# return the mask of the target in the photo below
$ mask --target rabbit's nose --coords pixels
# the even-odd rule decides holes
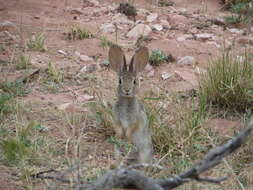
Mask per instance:
[[[129,88],[128,90],[127,88],[125,91],[126,94],[129,94],[130,92]]]

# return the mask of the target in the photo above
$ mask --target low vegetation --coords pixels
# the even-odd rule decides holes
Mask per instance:
[[[16,65],[16,69],[20,70],[23,69],[27,69],[31,64],[30,56],[28,56],[24,54],[19,54],[21,55],[18,55],[16,60],[15,61]]]
[[[68,34],[67,38],[69,39],[67,40],[80,40],[89,38],[93,38],[94,36],[90,31],[85,28],[80,26],[81,25],[74,25],[70,28],[70,32],[66,33]]]
[[[230,52],[223,52],[221,56],[215,60],[213,62],[208,69],[206,74],[203,75],[200,80],[200,95],[206,100],[208,104],[212,103],[217,105],[230,108],[235,110],[244,111],[250,109],[252,109],[253,105],[253,67],[247,54],[239,58],[235,56]]]
[[[149,63],[154,66],[158,66],[159,65],[163,62],[167,61],[168,60],[168,56],[163,52],[159,50],[153,50],[151,53],[150,57],[149,58]]]
[[[42,33],[35,33],[34,35],[30,35],[32,36],[28,39],[27,43],[27,47],[31,50],[36,51],[44,52],[48,49],[45,46],[45,39],[46,39],[44,34]]]

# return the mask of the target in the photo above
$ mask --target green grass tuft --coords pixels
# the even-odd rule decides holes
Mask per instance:
[[[36,33],[36,34],[31,36],[28,41],[27,43],[27,47],[32,50],[36,51],[45,52],[47,50],[45,46],[45,37],[43,33]]]
[[[31,64],[31,61],[30,56],[27,56],[23,54],[20,54],[17,58],[15,62],[16,64],[16,69],[20,70],[23,69],[27,69],[30,64]]]
[[[161,63],[166,61],[168,60],[168,56],[163,52],[159,50],[153,50],[149,58],[149,61],[151,65],[156,66],[160,65]]]
[[[200,82],[200,96],[207,101],[205,103],[211,103],[231,108],[240,111],[244,111],[248,109],[252,109],[253,105],[253,67],[246,53],[242,60],[240,60],[231,53],[223,52],[221,56],[217,60],[213,61],[206,73],[201,77]]]
[[[94,36],[90,31],[85,28],[82,27],[78,25],[75,25],[71,27],[67,37],[69,41],[70,40],[80,40],[90,38],[94,38]]]

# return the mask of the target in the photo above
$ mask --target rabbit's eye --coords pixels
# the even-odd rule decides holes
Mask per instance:
[[[136,78],[133,82],[134,84],[138,83],[136,81]]]
[[[120,78],[119,80],[119,84],[122,84],[122,80]]]

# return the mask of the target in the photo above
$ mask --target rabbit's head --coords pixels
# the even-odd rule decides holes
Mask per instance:
[[[144,47],[140,47],[133,56],[129,65],[126,64],[126,59],[124,54],[122,50],[119,46],[114,45],[112,45],[109,51],[109,59],[110,65],[113,70],[118,73],[119,78],[118,79],[118,95],[122,97],[133,97],[137,94],[139,87],[139,82],[138,73],[142,71],[145,67],[148,62],[149,55],[148,52],[148,48]]]

